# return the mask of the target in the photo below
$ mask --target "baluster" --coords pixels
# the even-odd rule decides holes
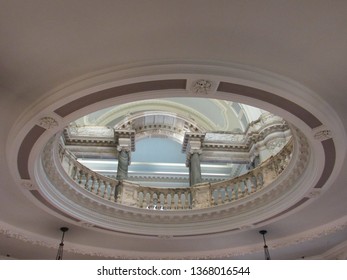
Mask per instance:
[[[240,193],[239,191],[239,196],[240,198],[244,197],[245,192],[245,188],[244,179],[240,179],[242,180],[239,182],[239,189]]]
[[[189,191],[187,191],[188,208],[191,209],[193,208],[193,202],[192,193],[189,189]]]
[[[62,146],[60,144],[58,147],[58,152],[59,158],[62,164],[63,161],[64,155],[64,150]]]
[[[109,184],[110,186],[110,194],[108,199],[113,202],[115,202],[115,190],[116,186],[115,183],[111,183]]]
[[[227,193],[227,186],[223,184],[221,187],[221,201],[223,204],[226,203]]]
[[[216,205],[220,205],[221,203],[220,188],[219,186],[215,191],[216,198],[215,196],[216,201]]]
[[[93,188],[92,193],[97,194],[98,188],[98,179],[96,175],[94,178],[93,184]]]
[[[101,186],[100,193],[99,194],[101,198],[104,198],[105,193],[106,189],[105,181],[101,179]]]
[[[167,200],[167,209],[171,209],[172,205],[173,198],[172,200],[173,197],[171,193],[168,193],[166,198]]]
[[[101,187],[101,180],[98,178],[97,177],[96,184],[95,194],[98,196],[100,195]]]
[[[277,159],[278,170],[278,174],[281,174],[284,168],[283,161],[284,163],[282,156],[283,155],[279,155],[279,157]]]
[[[229,202],[232,201],[233,194],[232,189],[232,188],[230,185],[226,187],[227,194]]]
[[[218,187],[217,191],[218,197],[217,196],[218,201],[218,205],[220,205],[224,203],[225,197],[225,189],[223,188],[226,188],[222,185]]]
[[[222,205],[223,204],[225,203],[226,193],[226,188],[224,185],[223,188],[220,189],[221,201]]]
[[[155,192],[153,192],[152,195],[152,199],[153,209],[155,209],[155,211],[158,207],[158,194]]]
[[[150,206],[151,200],[151,196],[149,191],[145,189],[145,191],[144,189],[145,194],[146,208],[149,208]]]
[[[99,195],[102,199],[103,198],[105,190],[105,187],[104,182],[105,184],[104,180],[100,179],[100,188]]]
[[[158,198],[156,193],[153,192],[152,195],[152,201],[153,209],[157,209]]]
[[[106,195],[106,199],[109,200],[111,199],[112,187],[112,183],[110,181],[106,181],[107,189]]]
[[[279,170],[278,161],[275,157],[273,160],[273,164],[275,173],[275,178],[278,174],[279,176]]]
[[[246,196],[251,193],[252,189],[251,190],[252,186],[251,179],[251,174],[250,174],[244,179],[245,189],[245,196]]]
[[[76,180],[78,171],[78,167],[77,166],[73,166],[71,177],[75,182]]]
[[[288,151],[285,155],[285,160],[286,166],[287,166],[291,158],[291,153]]]
[[[89,191],[93,193],[95,188],[95,178],[92,174],[91,178],[92,182],[90,187],[89,190]]]
[[[90,174],[87,174],[86,176],[85,189],[88,190],[90,177],[91,177]]]
[[[252,174],[251,178],[251,182],[252,186],[251,187],[251,191],[252,193],[256,191],[258,186],[258,184],[256,174]]]
[[[219,193],[218,189],[214,189],[212,195],[213,204],[216,205],[218,205],[218,199],[219,195],[218,191]]]
[[[249,183],[249,178],[247,175],[243,180],[244,188],[243,195],[244,197],[248,195],[249,191],[249,186],[248,181]]]
[[[177,190],[175,190],[174,199],[174,208],[177,209],[180,207],[179,195],[179,191]]]
[[[180,194],[179,190],[175,190],[175,197],[174,195],[175,203],[175,209],[177,209],[181,208],[180,195]]]
[[[108,190],[109,185],[108,181],[104,180],[103,183],[104,181],[104,189],[102,197],[105,199],[105,198],[109,198],[108,197],[109,188]]]
[[[68,175],[72,178],[73,174],[73,163],[69,157],[67,157],[67,160],[68,166],[66,171]]]
[[[122,185],[121,181],[117,181],[113,184],[115,184],[114,189],[114,198],[116,202],[121,201],[122,191],[123,193],[123,183]]]
[[[143,208],[144,196],[144,194],[142,190],[139,190],[138,198],[137,202],[138,200],[138,206],[139,208]]]
[[[175,192],[174,195],[174,209],[178,209],[179,205],[179,198],[177,192]]]
[[[235,182],[234,185],[234,189],[233,187],[235,198],[235,200],[238,200],[239,196],[239,182]]]
[[[80,169],[78,175],[78,184],[82,184],[83,175],[84,173],[83,169]]]
[[[263,187],[264,181],[263,173],[263,169],[260,169],[258,174],[257,177],[258,186],[261,188]]]
[[[215,189],[214,188],[210,188],[210,195],[211,199],[210,204],[211,207],[215,205],[214,193]]]
[[[164,194],[163,192],[164,205],[164,209],[167,210],[169,206],[168,203],[168,194],[169,194],[166,190]]]
[[[184,192],[180,191],[180,195],[181,209],[185,209],[185,206],[186,200]]]
[[[159,198],[160,209],[163,210],[165,205],[165,203],[164,194],[162,193],[160,193]]]

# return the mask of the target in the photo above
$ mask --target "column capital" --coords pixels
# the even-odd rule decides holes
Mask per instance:
[[[130,145],[117,145],[117,150],[118,152],[125,151],[129,153],[131,153],[132,149],[131,151],[131,147],[128,146]]]
[[[135,151],[135,130],[114,130],[114,133],[115,143],[118,151],[125,150],[131,152],[131,151]]]
[[[200,155],[202,152],[202,144],[204,140],[205,136],[205,133],[200,133],[188,132],[184,134],[184,139],[182,147],[182,152],[186,153],[186,166],[190,166],[190,159],[192,155],[196,153]]]
[[[182,148],[182,152],[186,153],[190,153],[191,150],[201,150],[202,144],[204,140],[206,133],[202,133],[186,132],[184,136],[184,138]]]

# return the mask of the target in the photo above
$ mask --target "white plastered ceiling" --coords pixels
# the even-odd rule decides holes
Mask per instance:
[[[210,256],[218,258],[262,259],[262,239],[258,232],[263,226],[245,227],[238,233],[222,233],[217,236],[183,237],[176,239],[169,236],[153,237],[132,236],[91,228],[88,224],[71,221],[49,210],[43,212],[39,203],[25,194],[32,187],[15,176],[13,146],[27,134],[26,127],[48,114],[58,118],[62,127],[90,112],[91,107],[60,120],[50,107],[73,100],[116,80],[109,73],[118,72],[117,80],[127,84],[134,76],[138,81],[145,80],[144,66],[160,67],[167,64],[192,65],[189,69],[183,67],[178,71],[165,74],[183,76],[189,72],[190,79],[211,78],[224,75],[242,84],[245,80],[240,73],[253,72],[252,86],[256,87],[260,84],[269,91],[277,86],[269,80],[288,81],[304,94],[296,94],[283,88],[277,94],[303,107],[323,121],[323,126],[330,131],[337,150],[335,168],[321,191],[315,194],[310,204],[266,225],[269,249],[274,259],[323,258],[346,258],[347,195],[346,184],[347,178],[345,152],[347,120],[346,76],[347,70],[347,3],[343,1],[310,0],[304,1],[179,1],[104,1],[101,6],[100,1],[1,1],[0,19],[0,132],[0,173],[0,255],[23,259],[54,258],[61,237],[60,226],[70,227],[65,239],[66,259],[137,257],[157,258],[161,256],[176,258]],[[235,102],[243,102],[273,112],[290,119],[292,115],[261,101],[254,103],[248,98],[235,97]],[[310,141],[314,141],[315,132],[302,125],[301,129],[311,136]],[[95,105],[95,111],[109,106],[101,103]],[[318,167],[324,159],[319,157],[316,163]],[[270,73],[271,79],[263,78],[265,73]],[[96,77],[103,75],[102,84]],[[128,102],[125,96],[120,103]]]

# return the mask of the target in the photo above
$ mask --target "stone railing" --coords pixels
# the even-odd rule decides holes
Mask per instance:
[[[117,191],[119,183],[118,181],[107,177],[100,174],[91,170],[83,165],[84,164],[79,163],[74,155],[66,149],[59,145],[59,156],[62,166],[66,172],[71,178],[74,181],[86,190],[98,196],[111,201],[116,201],[116,197],[118,196]]]
[[[104,176],[89,169],[77,161],[74,155],[59,144],[59,157],[64,169],[73,181],[88,191],[104,199],[120,204],[133,207],[157,210],[178,210],[207,208],[239,200],[256,192],[272,183],[282,172],[287,166],[291,158],[293,149],[293,140],[291,139],[278,154],[269,158],[256,168],[240,176],[227,180],[215,183],[204,183],[198,184],[192,187],[182,188],[158,188],[142,186],[125,180],[120,181]]]
[[[254,193],[272,183],[283,171],[287,166],[291,158],[293,149],[293,141],[291,139],[278,154],[269,158],[257,167],[242,175],[228,180],[214,183],[209,185],[210,202],[210,206],[218,205],[238,200]],[[200,206],[200,201],[193,206],[200,208],[206,207],[204,204]]]

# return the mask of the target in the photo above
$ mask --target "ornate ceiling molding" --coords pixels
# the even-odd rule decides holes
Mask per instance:
[[[226,248],[219,250],[210,250],[202,252],[183,251],[175,254],[171,252],[167,253],[157,252],[154,250],[150,252],[138,252],[140,251],[125,252],[120,250],[107,248],[98,248],[65,241],[65,245],[64,250],[68,252],[87,256],[120,259],[224,259],[232,257],[236,257],[259,252],[263,250],[262,243],[258,243],[246,246]],[[270,249],[277,249],[299,244],[328,236],[332,234],[337,233],[347,228],[347,215],[327,224],[296,234],[274,240],[271,240]],[[16,239],[31,244],[53,249],[57,249],[57,240],[45,237],[41,235],[18,228],[4,222],[0,222],[0,234],[6,237]],[[334,255],[334,259],[344,259],[346,255],[346,242],[344,242],[318,256],[307,256],[307,259],[333,259],[330,257]],[[171,235],[158,235],[158,239],[171,240],[175,241],[176,237]],[[82,226],[88,228],[92,225],[87,224]],[[250,228],[248,227],[243,227],[242,231]]]
[[[199,228],[193,230],[187,235],[194,235],[209,234],[233,230],[247,224],[264,224],[283,215],[296,208],[289,201],[296,196],[300,198],[307,192],[307,188],[311,188],[310,184],[303,184],[300,179],[304,172],[310,158],[307,140],[297,131],[295,148],[289,165],[274,183],[249,197],[224,205],[205,209],[182,211],[154,211],[124,206],[98,197],[77,185],[65,172],[61,166],[55,138],[52,138],[44,150],[42,160],[37,163],[36,179],[41,191],[50,204],[58,206],[68,213],[83,221],[97,225],[110,230],[148,235],[174,234],[178,236],[187,234],[183,226],[183,232],[177,225],[191,223],[200,224]],[[165,217],[165,222],[159,229],[152,227],[152,223],[160,221]],[[75,213],[77,204],[80,209]],[[219,220],[218,226],[214,221]],[[241,213],[243,217],[240,221]]]
[[[191,89],[194,93],[199,94],[207,94],[211,92],[213,88],[213,82],[205,79],[199,79],[201,80],[194,81],[191,87]]]
[[[301,130],[308,140],[312,157],[309,165],[315,175],[309,179],[306,173],[300,183],[308,181],[310,185],[316,184],[319,176],[319,188],[328,188],[340,172],[346,152],[346,134],[341,121],[331,108],[308,89],[290,80],[271,73],[238,65],[197,65],[190,63],[141,67],[137,69],[118,69],[93,76],[62,87],[48,94],[42,102],[36,104],[25,112],[13,127],[6,147],[9,169],[18,184],[19,188],[24,191],[20,184],[20,179],[36,181],[36,164],[44,146],[58,128],[67,124],[95,110],[108,107],[111,101],[119,104],[140,99],[160,97],[185,96],[187,92],[187,81],[201,78],[195,75],[198,69],[200,73],[205,73],[218,83],[217,89],[213,96],[218,99],[242,102],[262,108],[284,117],[288,122],[293,124]],[[46,129],[38,124],[39,117],[53,114],[59,116],[59,126],[54,129]],[[322,135],[333,136],[327,140],[315,141],[312,131],[323,124],[331,131]],[[67,186],[62,186],[73,199],[77,196],[76,190],[69,190]],[[333,159],[327,159],[331,153],[335,153]],[[112,211],[110,207],[105,207],[103,211]],[[300,197],[292,200],[300,202]],[[90,204],[98,205],[97,200]],[[322,138],[319,134],[315,138]]]

